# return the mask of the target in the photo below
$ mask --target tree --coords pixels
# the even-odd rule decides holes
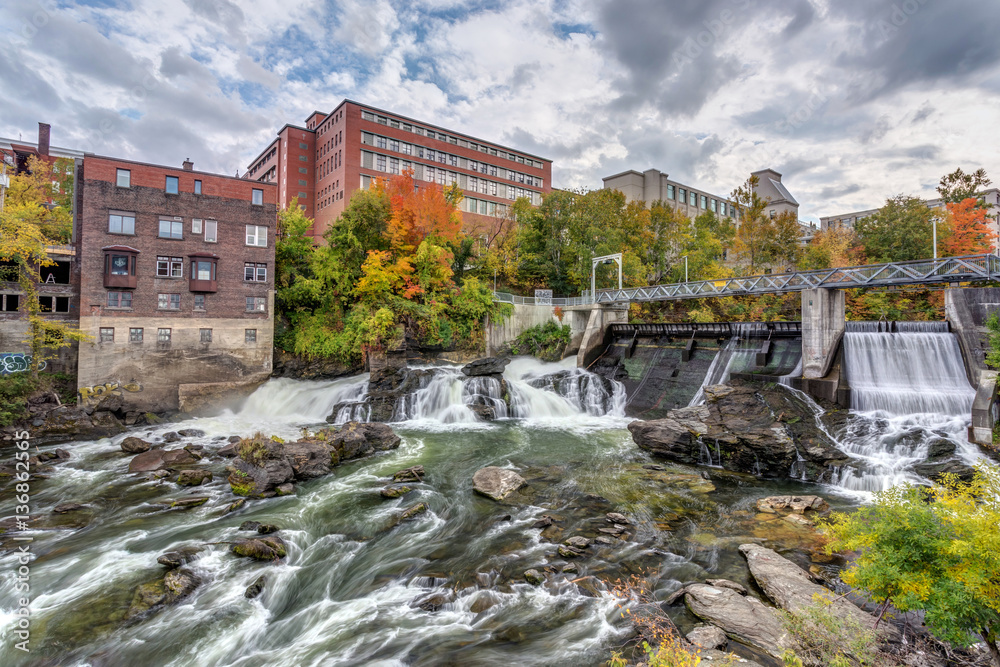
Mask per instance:
[[[990,229],[985,208],[980,207],[978,199],[970,197],[956,203],[948,203],[947,233],[941,244],[944,256],[958,256],[989,253],[993,251],[997,235]]]
[[[29,171],[11,177],[4,208],[0,216],[0,260],[14,265],[21,294],[22,309],[28,324],[25,342],[30,349],[32,358],[30,371],[33,379],[37,379],[41,362],[56,356],[53,350],[90,338],[85,334],[66,324],[45,318],[38,297],[38,285],[41,281],[40,268],[56,264],[48,255],[46,247],[67,241],[73,224],[70,211],[52,203],[51,165],[31,157],[29,161]]]
[[[835,228],[831,227],[815,234],[812,240],[803,251],[799,263],[799,267],[804,270],[810,270],[859,265],[865,262],[864,253],[857,236],[853,229],[844,227]]]
[[[960,167],[953,172],[942,177],[937,190],[945,203],[959,203],[966,199],[971,198],[979,200],[979,194],[992,183],[984,169],[980,168],[974,172],[966,174]]]
[[[674,278],[683,279],[683,256],[690,254],[695,228],[688,216],[667,202],[657,201],[651,205],[649,212],[649,228],[652,236],[647,259],[649,284],[658,284],[664,282],[671,273]],[[688,256],[689,270],[692,257]]]
[[[764,214],[770,200],[760,197],[755,191],[760,179],[752,174],[749,179],[732,193],[731,198],[733,205],[739,213],[739,224],[736,230],[733,246],[734,251],[751,275],[759,273],[762,268],[772,263],[794,264],[799,253],[799,243],[800,231],[795,214],[787,210],[773,219]]]
[[[855,223],[855,230],[869,260],[875,263],[924,259],[932,256],[933,237],[932,222],[933,212],[919,199],[905,195],[899,195],[887,200],[885,205],[872,215]]]
[[[939,638],[966,647],[980,638],[988,645],[994,666],[1000,667],[1000,652],[996,646],[1000,630],[1000,532],[996,528],[1000,523],[1000,467],[986,462],[977,466],[973,481],[966,483],[951,475],[945,475],[940,485],[932,488],[901,485],[876,494],[874,502],[852,514],[837,514],[828,528],[834,539],[828,549],[860,551],[860,555],[841,576],[847,584],[866,590],[874,602],[891,604],[901,611],[924,610],[924,624]]]

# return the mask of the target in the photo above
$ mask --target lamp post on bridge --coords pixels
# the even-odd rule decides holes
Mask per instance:
[[[618,267],[618,289],[622,290],[622,252],[609,255],[593,258],[592,263],[591,290],[591,297],[594,303],[596,303],[596,266],[599,264],[606,264],[617,263]]]
[[[684,259],[685,263],[685,276],[684,283],[688,282],[688,256],[686,255],[682,257]]]

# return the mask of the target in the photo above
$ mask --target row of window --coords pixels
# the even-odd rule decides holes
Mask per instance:
[[[684,188],[668,184],[667,187],[667,199],[672,200],[705,210],[710,210],[723,216],[730,215],[735,215],[735,209],[731,206],[727,205],[727,201],[721,201],[693,191],[689,191]]]
[[[67,313],[70,311],[70,297],[54,296],[37,296],[40,312]],[[0,312],[18,312],[21,300],[21,294],[0,294]]]
[[[133,308],[133,291],[108,291],[106,304],[108,308],[129,309]],[[159,293],[157,297],[157,310],[180,310],[181,302],[181,293]],[[266,297],[248,296],[246,300],[246,312],[266,312]],[[206,310],[206,294],[194,294],[194,310]]]
[[[500,217],[506,216],[507,208],[505,204],[467,197],[462,200],[461,206],[463,210],[467,212]]]
[[[135,213],[130,212],[112,211],[109,213],[108,232],[113,234],[130,235],[136,235],[135,226],[136,226]],[[167,239],[180,240],[184,239],[184,221],[179,218],[159,218],[158,237]],[[214,220],[205,220],[197,218],[191,218],[191,235],[204,235],[205,242],[214,243],[218,242],[218,222]],[[247,246],[267,247],[267,226],[245,225]]]
[[[498,167],[493,164],[468,159],[452,154],[425,148],[419,145],[402,142],[395,139],[369,133],[362,131],[362,144],[375,146],[377,148],[442,164],[471,171],[490,176],[504,178],[513,182],[542,188],[543,180],[534,176]]]
[[[462,139],[431,129],[413,125],[367,111],[362,111],[362,119],[399,129],[467,148],[514,161],[518,163],[540,169],[544,166],[541,162],[519,155]]]
[[[115,340],[115,327],[99,327],[99,342],[104,343],[113,343]],[[144,328],[140,327],[130,327],[128,339],[130,343],[144,343]],[[157,328],[157,343],[170,343],[172,338],[172,328]],[[213,330],[210,328],[201,328],[199,334],[201,343],[208,343],[212,342],[213,336]],[[257,343],[257,329],[245,329],[245,343]]]
[[[119,168],[116,171],[116,186],[123,188],[131,188],[131,170],[127,169]],[[179,177],[167,175],[165,177],[164,189],[167,194],[179,194]],[[263,205],[263,190],[254,188],[252,191],[252,199],[251,203],[255,205]],[[194,178],[192,192],[197,195],[202,194],[202,181]]]
[[[129,255],[110,252],[106,255],[105,268],[105,273],[114,276],[136,275],[136,262],[130,260]],[[184,261],[183,257],[165,256],[156,256],[156,276],[163,278],[184,278]],[[202,259],[190,259],[191,273],[190,277],[195,280],[217,280],[216,271],[216,260]],[[244,262],[244,281],[253,282],[267,282],[267,267],[266,263]]]

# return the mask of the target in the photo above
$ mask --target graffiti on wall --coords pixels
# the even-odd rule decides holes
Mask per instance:
[[[33,357],[29,354],[19,353],[0,353],[0,375],[5,375],[20,372],[24,372],[30,370]],[[47,364],[44,360],[39,363],[39,370],[45,369]]]
[[[143,391],[142,385],[136,382],[124,383],[117,381],[114,381],[88,387],[83,387],[78,390],[80,401],[84,403],[92,399],[99,400],[108,396],[122,396],[124,391],[133,393]]]

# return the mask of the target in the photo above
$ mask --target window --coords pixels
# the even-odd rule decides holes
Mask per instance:
[[[386,157],[382,155],[376,155],[376,170],[381,171],[386,171]]]
[[[245,329],[245,343],[256,343],[257,337],[257,329]]]
[[[244,279],[245,281],[266,282],[266,264],[246,262],[245,264]]]
[[[5,295],[0,295],[0,302],[2,302],[3,306],[1,310],[4,312],[14,312],[18,311],[19,305],[19,295],[15,294],[9,294]]]
[[[202,194],[202,181],[196,179],[194,182],[194,194],[198,195]]]
[[[217,242],[217,221],[211,220],[205,220],[205,242]]]
[[[727,206],[726,202],[721,202],[720,205],[720,211],[719,211],[721,215],[726,216],[727,214]]]
[[[305,192],[298,192],[297,195],[299,199],[304,198],[307,196]],[[303,210],[305,210],[306,206],[302,204],[301,203],[299,207]]]
[[[388,143],[388,149],[394,152],[399,152],[400,145],[398,140],[390,139]]]
[[[697,193],[690,191],[689,194],[689,205],[694,206],[696,206],[697,202]]]
[[[396,158],[389,158],[389,173],[395,174],[399,174],[399,160]]]
[[[134,343],[143,343],[143,328],[129,328],[129,342]]]
[[[303,150],[307,150],[308,149],[308,145],[307,144],[303,142],[299,142],[299,148]]]
[[[104,343],[114,343],[114,328],[106,327],[101,327],[99,330],[99,342]]]
[[[107,307],[112,308],[132,308],[132,293],[127,291],[109,291],[107,294]]]
[[[263,190],[254,188],[252,191],[252,205],[263,205]]]
[[[675,199],[675,190],[673,185],[668,184],[667,187],[667,198],[671,200]]]
[[[205,310],[205,294],[196,294],[194,298],[194,310]]]
[[[161,219],[159,222],[159,238],[178,239],[183,239],[183,222],[180,220],[173,220]]]
[[[130,170],[124,169],[117,169],[116,178],[116,184],[118,187],[129,188],[130,186]]]
[[[178,257],[157,256],[157,269],[156,273],[157,277],[183,277],[183,259]]]
[[[129,275],[129,263],[130,256],[128,255],[110,254],[110,275],[121,276],[125,276]]]
[[[297,170],[302,174],[306,174],[308,173],[308,169],[305,167],[301,167]]]
[[[165,189],[168,194],[178,194],[179,188],[179,182],[178,177],[172,176],[166,176],[165,181]]]
[[[713,212],[717,212],[717,204],[718,204],[717,200],[713,198],[711,201],[711,211]]]
[[[703,209],[707,209],[707,199],[708,199],[705,195],[701,195],[700,198],[700,207]]]
[[[266,312],[266,303],[264,297],[246,297],[246,310],[249,312]]]
[[[128,213],[109,213],[109,233],[135,235],[135,219],[134,214]]]
[[[215,262],[208,260],[192,260],[192,279],[197,280],[215,280]]]
[[[202,219],[193,218],[192,221],[192,234],[202,234],[203,223]]]
[[[180,306],[180,294],[158,294],[158,309],[167,310],[178,310]]]
[[[776,216],[776,212],[773,208],[769,211],[769,215],[771,219],[774,219]]]
[[[267,226],[246,225],[246,245],[251,246],[267,247]]]
[[[169,343],[171,340],[171,328],[159,328],[157,332],[157,341],[160,343]]]
[[[200,342],[204,343],[208,343],[212,342],[212,329],[208,328],[209,329],[204,328],[200,329]]]
[[[307,156],[303,155],[299,155],[298,157],[299,161],[303,161],[303,162],[307,161]]]

